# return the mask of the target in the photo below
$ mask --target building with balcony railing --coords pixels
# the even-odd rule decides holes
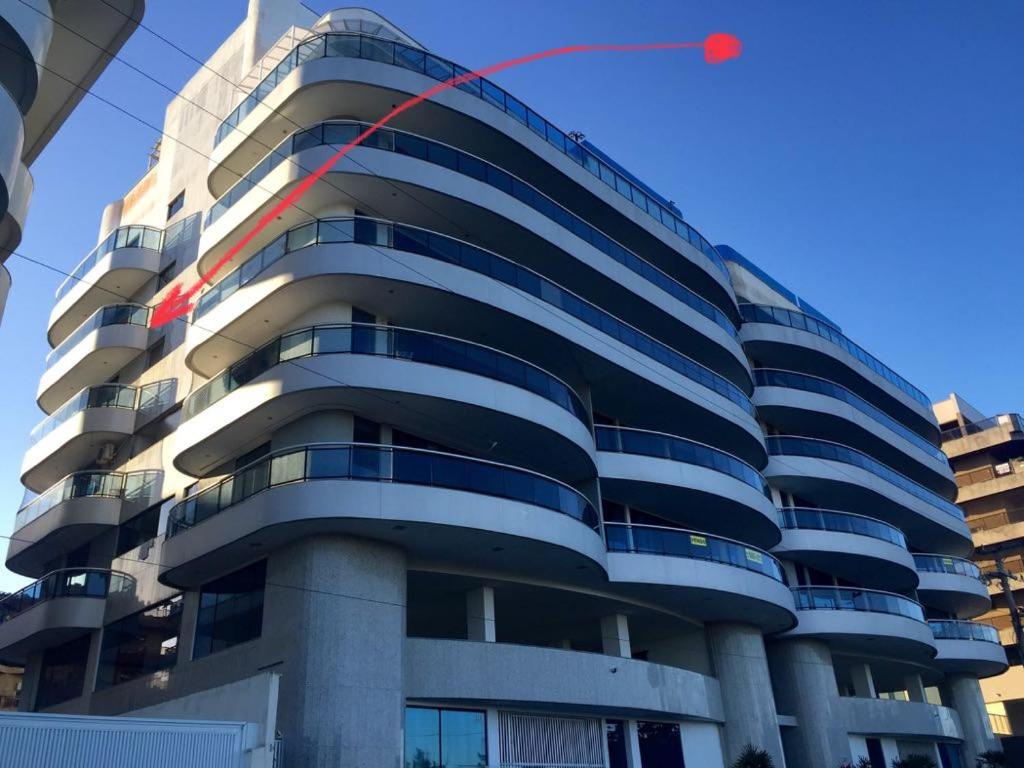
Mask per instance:
[[[6,562],[38,582],[0,603],[0,659],[26,665],[22,709],[58,713],[187,715],[263,724],[265,742],[281,734],[285,766],[570,765],[585,768],[724,768],[750,743],[769,751],[780,768],[833,768],[845,760],[925,752],[945,766],[967,766],[994,741],[977,681],[1006,667],[992,630],[971,620],[989,607],[949,468],[939,450],[939,430],[922,392],[840,330],[838,325],[731,248],[716,248],[665,198],[593,145],[577,140],[490,80],[468,81],[408,110],[330,169],[296,206],[280,212],[199,295],[188,319],[150,329],[148,315],[176,281],[194,282],[309,172],[397,103],[465,71],[370,10],[341,9],[316,18],[296,0],[253,0],[249,16],[168,107],[167,120],[211,157],[165,150],[138,185],[104,212],[99,243],[57,292],[47,334],[54,350],[37,398],[47,414],[32,434],[21,477],[29,490]]]
[[[1000,569],[1008,575],[1007,584],[1018,608],[1024,600],[1024,418],[1018,412],[985,416],[957,393],[932,406],[942,429],[942,447],[954,472],[958,488],[958,502],[963,509],[975,543],[974,558],[981,570],[988,575],[992,607],[980,619],[992,627],[1006,651],[1012,665],[1006,673],[983,681],[983,695],[1000,733],[1015,736],[1024,736],[1024,673],[1010,611],[1010,602],[996,573]]]
[[[21,243],[35,182],[30,167],[139,24],[145,9],[145,0],[77,0],[73,2],[51,2],[47,0],[11,0],[0,7],[0,317],[11,285],[11,277],[3,262]]]

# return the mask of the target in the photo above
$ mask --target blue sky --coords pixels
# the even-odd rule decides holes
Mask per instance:
[[[1024,207],[1024,44],[1024,4],[1009,0],[985,2],[728,2],[537,0],[459,2],[393,0],[368,4],[440,54],[472,68],[542,49],[580,43],[701,39],[711,32],[732,32],[744,41],[741,60],[709,68],[694,51],[567,56],[502,73],[494,79],[564,130],[577,130],[678,205],[713,243],[729,243],[841,324],[848,334],[936,399],[958,390],[987,413],[1023,410],[1024,344],[1020,341],[1022,211]],[[21,253],[70,271],[95,244],[101,210],[140,178],[156,133],[88,96],[33,167],[36,189]],[[23,493],[17,477],[29,430],[42,416],[33,399],[46,352],[45,329],[59,275],[11,256],[14,286],[0,329],[0,345],[9,364],[0,384],[5,420],[0,455],[0,532],[9,533]],[[207,57],[241,20],[246,0],[149,0],[145,23],[201,59]],[[96,92],[159,126],[170,94],[114,61],[94,88]],[[194,73],[195,65],[141,29],[120,53],[126,60],[177,89]],[[0,590],[26,581],[0,570]],[[320,12],[335,6],[328,0],[306,0]]]

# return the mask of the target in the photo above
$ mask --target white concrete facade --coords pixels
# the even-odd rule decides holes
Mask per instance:
[[[939,433],[911,386],[851,344],[742,318],[749,299],[797,312],[797,305],[749,272],[738,273],[661,197],[491,84],[444,92],[353,152],[257,238],[203,292],[189,324],[107,326],[80,340],[72,334],[115,286],[134,303],[155,307],[174,283],[190,284],[287,190],[331,153],[337,136],[443,79],[451,64],[369,9],[339,9],[318,20],[296,0],[250,0],[247,18],[167,107],[166,130],[211,148],[211,161],[168,144],[150,173],[104,212],[99,246],[80,267],[98,286],[64,291],[50,316],[49,339],[72,348],[43,378],[39,402],[57,415],[41,425],[23,466],[23,482],[44,495],[21,529],[42,539],[10,551],[7,564],[51,581],[1,603],[0,650],[27,664],[25,709],[58,713],[197,717],[258,723],[263,746],[279,735],[285,767],[568,764],[597,768],[726,768],[748,744],[769,752],[778,768],[831,768],[878,747],[886,759],[918,749],[973,755],[989,746],[969,669],[998,670],[999,653],[981,640],[956,640],[955,667],[943,664],[936,632],[965,632],[984,592],[968,575],[921,574],[914,553],[941,558],[969,550],[966,527],[947,509],[953,477],[929,448]],[[60,410],[65,387],[96,387],[107,368],[137,393],[131,408],[85,406],[70,416]],[[784,427],[790,436],[849,446],[888,469],[769,452]],[[785,369],[835,381],[830,395],[774,385],[759,399],[754,374],[757,368]],[[86,567],[119,574],[118,589],[92,589],[75,574]],[[149,471],[144,505],[130,479]],[[144,393],[173,378],[168,401]]]

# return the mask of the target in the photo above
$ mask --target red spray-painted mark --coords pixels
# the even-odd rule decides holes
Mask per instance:
[[[314,184],[350,151],[399,114],[443,91],[460,85],[516,66],[561,55],[586,52],[621,52],[691,48],[703,48],[706,63],[717,64],[739,56],[742,49],[741,41],[732,35],[718,33],[710,35],[702,42],[673,42],[642,44],[600,44],[568,46],[540,52],[509,60],[451,78],[400,104],[335,153],[319,167],[308,175],[267,213],[212,266],[195,284],[184,291],[181,284],[175,284],[152,313],[150,327],[156,328],[192,310],[191,299],[226,265],[271,222],[286,209],[297,203]]]

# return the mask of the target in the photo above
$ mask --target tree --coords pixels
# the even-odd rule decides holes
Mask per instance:
[[[976,763],[977,768],[1001,768],[1008,767],[1010,764],[1004,752],[999,750],[991,750],[982,753],[977,756]]]
[[[775,768],[773,760],[768,752],[764,750],[756,748],[752,744],[748,744],[744,748],[738,758],[732,763],[731,768]]]

